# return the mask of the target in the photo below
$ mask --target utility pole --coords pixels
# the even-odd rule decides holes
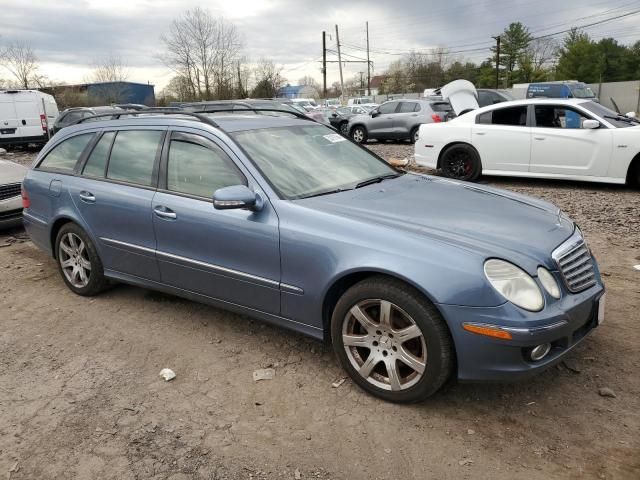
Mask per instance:
[[[327,76],[326,65],[326,33],[324,30],[322,33],[322,38],[323,56],[322,54],[323,62],[322,68],[323,80],[323,95],[326,100],[327,94],[327,84],[326,80]]]
[[[495,37],[491,37],[495,39],[497,43],[496,48],[496,71],[495,88],[499,90],[499,77],[500,55],[500,50],[501,38],[502,37],[499,36]]]
[[[364,72],[359,72],[360,76],[360,89],[362,92],[363,95],[364,93],[364,83],[363,78]]]
[[[366,21],[366,30],[367,52],[367,95],[369,96],[371,95],[370,80],[371,69],[370,69],[369,46],[369,38],[368,21]]]
[[[338,26],[336,23],[335,27],[336,33],[336,39],[338,56],[339,70],[340,74],[341,96],[341,101],[343,100],[344,94],[344,89],[343,72],[342,68],[341,51],[339,37]]]

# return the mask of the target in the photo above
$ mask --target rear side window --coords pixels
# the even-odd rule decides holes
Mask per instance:
[[[160,131],[119,131],[112,148],[108,166],[107,177],[111,179],[147,186],[151,186],[153,182],[153,172],[155,161],[161,145],[160,141],[164,132]]]
[[[173,191],[202,197],[211,198],[217,189],[235,185],[246,184],[246,180],[234,165],[232,161],[221,149],[211,142],[200,136],[180,133],[174,135],[171,141],[168,158],[167,171],[167,189]]]
[[[82,153],[94,135],[94,132],[75,136],[63,141],[52,149],[37,168],[53,169],[65,172],[72,172],[77,162],[80,158]]]
[[[485,124],[519,126],[526,126],[527,122],[527,106],[520,106],[516,107],[504,108],[482,113],[477,116],[476,123]]]
[[[399,113],[406,113],[418,111],[420,110],[419,105],[418,103],[414,102],[400,102],[400,106]]]
[[[115,132],[105,132],[93,150],[83,170],[83,175],[98,177],[104,177],[109,153],[115,134]]]

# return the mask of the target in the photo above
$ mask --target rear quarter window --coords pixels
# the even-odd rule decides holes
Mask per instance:
[[[95,134],[93,133],[80,134],[65,140],[60,143],[53,148],[38,165],[37,169],[51,169],[63,172],[73,172],[74,169],[83,152]]]

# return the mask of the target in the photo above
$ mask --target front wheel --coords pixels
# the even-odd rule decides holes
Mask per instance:
[[[56,238],[56,256],[60,272],[66,284],[74,293],[84,296],[92,296],[102,291],[107,286],[107,281],[104,276],[103,266],[96,249],[88,235],[77,225],[73,223],[66,223],[59,231]]]
[[[476,151],[472,146],[465,144],[457,144],[449,147],[443,152],[440,165],[443,175],[450,178],[467,181],[474,181],[478,179],[481,173],[481,162],[479,156]]]
[[[362,126],[355,126],[351,131],[351,136],[354,141],[359,144],[364,143],[367,141],[367,133],[366,129]]]
[[[438,391],[452,373],[454,362],[452,340],[444,321],[437,310],[421,293],[399,281],[385,277],[371,277],[350,288],[338,302],[332,316],[331,329],[333,347],[343,367],[357,384],[370,394],[391,402],[404,403],[421,401]]]
[[[344,122],[340,124],[339,129],[340,133],[344,136],[348,136],[348,122]]]

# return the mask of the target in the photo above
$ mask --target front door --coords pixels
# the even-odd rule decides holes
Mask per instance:
[[[527,105],[521,106],[493,109],[477,115],[476,122],[472,128],[472,143],[479,153],[481,159],[483,171],[488,172],[492,171],[509,172],[528,171],[529,167],[531,142],[531,128],[527,126]]]
[[[153,220],[157,242],[157,255],[162,283],[217,299],[274,314],[280,314],[280,263],[278,219],[270,203],[265,200],[263,210],[256,212],[245,210],[215,210],[212,201],[214,190],[228,186],[243,184],[255,190],[255,186],[232,159],[232,153],[222,144],[192,131],[171,132],[169,150],[162,160],[160,187],[153,200]]]
[[[609,166],[612,149],[612,130],[602,126],[597,129],[586,129],[582,127],[583,121],[589,119],[586,115],[575,109],[560,105],[535,105],[535,124],[532,129],[532,138],[530,171],[538,173],[561,174],[575,176],[606,176]]]
[[[387,102],[381,105],[377,108],[378,116],[371,116],[370,120],[367,123],[367,128],[369,137],[374,138],[394,138],[394,121],[396,114],[396,110],[398,106],[399,102],[395,101]]]
[[[104,132],[82,168],[82,178],[76,177],[69,189],[75,205],[97,242],[105,269],[155,281],[160,277],[155,256],[155,239],[150,205],[155,192],[157,169],[162,143],[166,130],[148,129],[141,129]]]

